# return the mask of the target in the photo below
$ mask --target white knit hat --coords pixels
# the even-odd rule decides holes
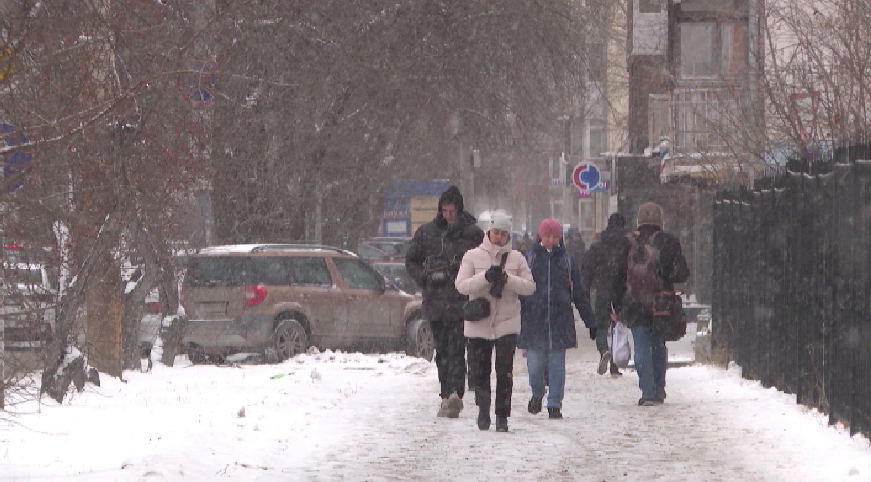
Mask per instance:
[[[490,220],[488,226],[488,231],[494,229],[508,232],[510,233],[512,229],[512,217],[505,211],[500,209],[492,212],[490,216]]]

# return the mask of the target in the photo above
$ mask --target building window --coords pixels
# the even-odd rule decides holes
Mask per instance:
[[[606,145],[606,132],[604,126],[591,126],[589,130],[589,158],[598,158],[601,154],[607,150]]]
[[[728,149],[723,134],[729,124],[735,121],[737,112],[737,105],[734,99],[729,98],[728,91],[702,90],[676,91],[673,98],[673,107],[675,111],[675,138],[674,145],[677,150],[684,152],[696,150],[719,151]]]
[[[680,4],[681,11],[686,12],[733,12],[736,8],[735,0],[685,0]]]
[[[639,13],[660,13],[662,9],[662,0],[639,0]]]
[[[712,77],[723,76],[737,76],[746,72],[747,60],[747,31],[746,24],[741,22],[684,22],[680,23],[680,73],[682,78]]]
[[[594,43],[590,45],[588,52],[588,77],[590,81],[598,82],[605,81],[607,72],[606,55],[606,45],[603,43]]]

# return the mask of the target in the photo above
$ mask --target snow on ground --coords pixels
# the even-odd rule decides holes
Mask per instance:
[[[666,404],[659,407],[637,407],[637,379],[631,371],[619,379],[595,375],[596,353],[592,347],[569,351],[564,420],[548,420],[546,414],[530,415],[525,409],[529,394],[523,360],[518,352],[515,366],[513,407],[509,433],[481,432],[475,426],[476,409],[468,396],[460,419],[437,419],[437,378],[434,364],[397,354],[373,355],[334,353],[303,355],[279,365],[193,366],[181,356],[173,369],[155,363],[152,373],[125,372],[124,381],[103,376],[102,387],[90,387],[59,405],[50,400],[14,406],[12,412],[0,414],[0,481],[409,481],[761,481],[871,481],[871,447],[864,437],[850,437],[845,430],[826,426],[825,417],[793,403],[794,398],[740,378],[740,370],[697,366],[669,369]]]

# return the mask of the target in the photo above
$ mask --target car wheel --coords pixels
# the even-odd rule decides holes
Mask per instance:
[[[271,351],[274,351],[274,358],[276,362],[281,362],[302,353],[304,353],[308,346],[307,337],[305,330],[297,320],[291,319],[282,319],[277,324],[272,339]]]
[[[431,327],[427,320],[417,319],[410,322],[408,326],[406,354],[412,356],[418,357],[428,361],[432,361],[434,354],[434,339]]]

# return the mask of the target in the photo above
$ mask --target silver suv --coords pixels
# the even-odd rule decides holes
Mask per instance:
[[[181,293],[182,303],[188,319],[182,342],[193,360],[197,361],[214,354],[222,356],[234,352],[255,352],[263,354],[267,361],[282,361],[303,352],[312,345],[325,349],[404,349],[407,353],[431,360],[433,355],[432,334],[428,323],[421,316],[420,300],[398,289],[370,265],[352,253],[334,247],[314,245],[275,244],[217,246],[206,248],[189,258]]]

